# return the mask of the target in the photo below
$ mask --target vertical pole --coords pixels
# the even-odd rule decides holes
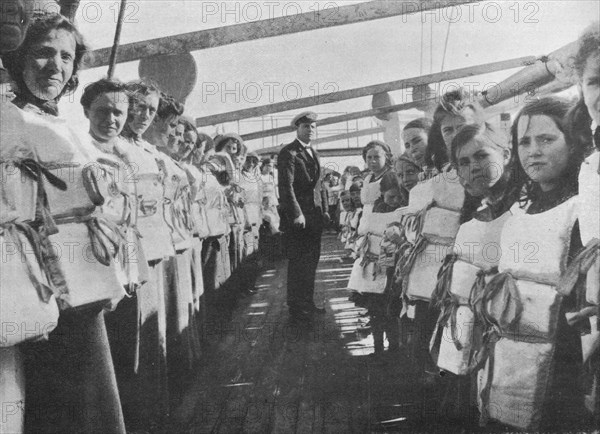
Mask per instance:
[[[109,61],[108,77],[109,79],[113,77],[117,58],[117,51],[119,44],[123,21],[126,8],[127,0],[121,0],[120,8],[118,18],[113,44]]]

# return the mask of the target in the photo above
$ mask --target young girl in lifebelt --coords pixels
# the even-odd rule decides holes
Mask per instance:
[[[349,221],[350,231],[344,248],[350,251],[350,256],[352,259],[356,259],[356,244],[357,232],[363,212],[363,205],[361,199],[362,183],[362,180],[353,182],[350,188],[350,196],[354,210]]]
[[[362,152],[363,159],[368,168],[369,172],[365,178],[361,191],[361,200],[363,207],[363,218],[367,215],[372,212],[374,202],[379,198],[381,194],[379,185],[384,175],[392,169],[392,155],[389,146],[383,142],[377,140],[373,140],[366,145]]]
[[[362,154],[369,171],[361,190],[360,196],[363,209],[358,228],[358,237],[356,242],[357,250],[357,257],[347,286],[354,291],[350,299],[359,305],[368,309],[371,317],[371,324],[374,337],[375,355],[383,354],[383,329],[379,332],[375,330],[383,323],[382,316],[378,308],[382,307],[380,299],[383,295],[385,280],[377,270],[377,266],[373,251],[377,250],[381,234],[372,234],[375,230],[375,219],[371,218],[376,202],[379,207],[387,207],[382,199],[381,184],[383,178],[388,173],[395,175],[391,169],[392,163],[392,157],[390,149],[386,144],[380,141],[375,140],[368,143],[363,150]]]
[[[340,213],[339,222],[340,232],[338,238],[345,246],[351,234],[351,221],[355,210],[353,202],[349,191],[345,190],[340,193],[340,201],[342,209]],[[352,252],[347,252],[346,259],[350,254]]]
[[[391,293],[391,287],[388,283],[382,293],[364,292],[359,291],[353,295],[352,300],[359,305],[368,309],[368,314],[370,318],[370,325],[374,343],[374,351],[373,356],[378,357],[384,354],[384,333],[388,341],[388,354],[394,355],[399,353],[400,345],[400,339],[398,323],[398,317],[401,310],[401,302],[399,297],[394,297]],[[380,180],[380,188],[381,196],[374,202],[372,214],[390,214],[398,208],[406,205],[407,199],[398,181],[396,174],[392,171],[388,171]],[[380,243],[383,236],[371,235],[366,235],[371,243]],[[378,273],[384,275],[389,271],[393,272],[393,267],[389,268],[380,267]]]
[[[465,203],[465,195],[456,171],[450,161],[450,150],[452,141],[463,126],[470,124],[483,124],[483,109],[463,88],[444,94],[440,103],[434,112],[433,121],[429,134],[425,156],[425,166],[436,169],[426,171],[426,180],[417,184],[410,190],[409,201],[409,208],[421,209],[429,205],[432,190],[445,204],[437,204],[447,209],[461,210]],[[423,294],[411,303],[414,308],[414,324],[416,333],[413,339],[413,353],[415,357],[415,364],[421,368],[424,375],[423,382],[432,386],[439,378],[438,371],[429,354],[429,343],[440,313],[427,298],[434,290],[436,282],[436,275],[429,275],[431,282],[414,282]],[[409,293],[411,284],[409,278],[411,271],[428,264],[417,260],[414,265],[405,267],[399,260],[397,275],[402,280],[406,280]],[[441,266],[442,256],[436,253],[439,258],[439,266]]]
[[[462,425],[476,422],[474,405],[475,401],[471,394],[471,381],[477,367],[476,346],[481,344],[481,331],[478,326],[473,306],[490,276],[496,273],[499,259],[498,248],[503,225],[512,214],[510,208],[517,201],[522,184],[514,176],[513,165],[516,158],[512,153],[508,139],[494,130],[489,124],[464,126],[453,140],[451,147],[451,160],[456,168],[460,181],[467,195],[478,200],[479,206],[463,206],[461,213],[461,224],[455,241],[453,254],[447,257],[438,278],[435,297],[441,312],[431,346],[432,353],[437,360],[438,367],[444,371],[439,410],[443,416]]]
[[[516,117],[512,130],[512,152],[518,156],[520,164],[516,165],[517,176],[525,181],[524,194],[513,208],[514,212],[504,224],[499,244],[502,255],[498,264],[499,272],[486,286],[482,309],[497,334],[496,342],[489,348],[489,356],[479,383],[480,409],[483,423],[490,419],[523,430],[574,430],[582,427],[586,420],[583,410],[583,396],[579,382],[582,353],[578,330],[567,324],[565,313],[573,309],[576,291],[562,279],[568,265],[582,246],[577,221],[577,207],[578,175],[585,149],[572,141],[564,121],[571,104],[557,98],[544,98],[526,105]]]

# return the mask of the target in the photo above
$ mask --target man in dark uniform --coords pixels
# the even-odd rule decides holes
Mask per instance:
[[[325,309],[316,307],[313,299],[316,270],[320,255],[321,237],[324,221],[328,217],[324,212],[326,208],[321,193],[320,166],[318,153],[309,145],[316,132],[317,115],[313,112],[302,112],[291,121],[297,132],[297,138],[281,150],[278,156],[278,183],[282,238],[286,256],[288,260],[287,303],[292,318],[303,321],[309,321],[314,313],[324,313]]]

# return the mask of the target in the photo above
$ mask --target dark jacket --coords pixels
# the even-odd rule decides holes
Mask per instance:
[[[301,215],[305,216],[307,228],[316,222],[322,224],[322,214],[326,207],[325,199],[322,194],[320,162],[317,154],[315,160],[297,139],[285,146],[280,152],[277,159],[279,200],[281,220],[281,231],[292,228],[293,220]]]

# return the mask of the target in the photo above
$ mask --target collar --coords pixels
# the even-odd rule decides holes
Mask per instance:
[[[93,144],[96,148],[102,152],[111,154],[114,153],[114,143],[113,141],[105,142],[101,142],[96,139],[90,134],[91,140]]]
[[[311,145],[304,142],[298,138],[295,139],[305,148],[310,148],[311,146]]]
[[[129,139],[136,143],[142,142],[142,136],[143,135],[134,133],[127,127],[125,127],[120,135],[124,137],[124,138]]]

